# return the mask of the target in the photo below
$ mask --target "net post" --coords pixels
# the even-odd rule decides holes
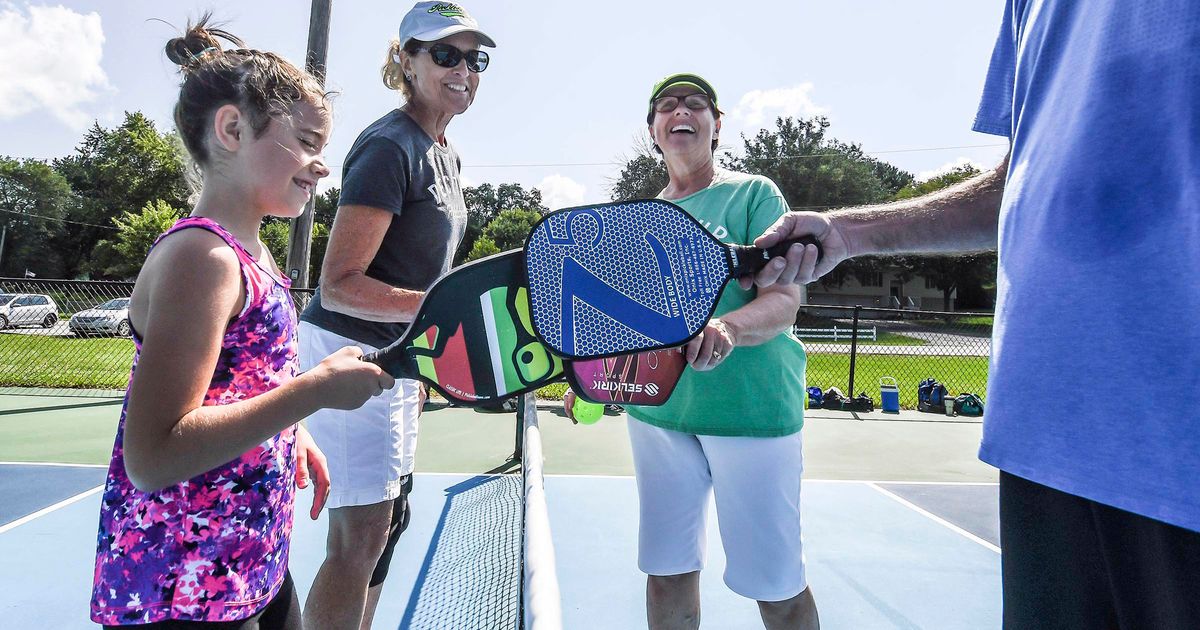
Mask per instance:
[[[523,459],[525,422],[526,408],[526,400],[527,396],[534,396],[531,394],[518,396],[516,410],[514,451],[510,458],[511,461],[521,462]],[[536,413],[536,400],[535,398],[534,409]]]
[[[855,371],[859,318],[862,307],[861,305],[855,305],[853,313],[853,319],[851,337],[851,348],[849,374],[849,379],[847,395],[851,402],[851,408],[853,408]]]
[[[556,569],[556,563],[543,481],[543,456],[540,430],[538,422],[535,393],[528,393],[520,398],[526,405],[519,404],[521,423],[525,433],[524,454],[521,467],[524,487],[524,510],[520,627],[529,630],[562,630],[561,596]]]

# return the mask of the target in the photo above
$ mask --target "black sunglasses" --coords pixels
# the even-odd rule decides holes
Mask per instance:
[[[653,111],[661,113],[670,112],[675,110],[681,100],[688,109],[697,111],[712,108],[712,102],[706,94],[700,93],[693,93],[683,97],[673,96],[664,96],[657,98],[653,101]]]
[[[427,51],[435,64],[442,67],[451,68],[457,67],[465,57],[467,67],[471,72],[480,73],[486,69],[490,59],[488,53],[480,50],[463,51],[454,46],[444,43],[437,43],[429,46],[417,48],[418,51]]]

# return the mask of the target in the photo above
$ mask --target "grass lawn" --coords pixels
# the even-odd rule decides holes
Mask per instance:
[[[0,386],[75,388],[122,389],[126,387],[134,350],[133,342],[126,338],[82,338],[0,333]]]
[[[990,316],[972,316],[968,317],[956,318],[948,322],[943,320],[933,319],[922,321],[921,325],[932,330],[943,330],[948,333],[958,331],[968,334],[976,334],[985,333],[990,337],[992,330],[994,317]]]
[[[915,410],[917,403],[917,387],[921,380],[931,377],[946,385],[950,395],[968,392],[977,394],[986,400],[986,385],[988,365],[988,357],[877,355],[859,355],[856,361],[855,378],[855,390],[867,392],[879,407],[879,380],[884,377],[894,377],[899,385],[901,407]],[[807,385],[820,387],[824,390],[836,386],[848,395],[849,354],[814,354],[809,354],[806,375]]]
[[[36,335],[0,334],[0,386],[111,389],[123,389],[126,385],[133,354],[132,340],[120,338],[67,338]],[[986,397],[987,357],[875,355],[859,355],[856,364],[855,390],[868,392],[878,405],[880,377],[895,377],[900,387],[901,403],[904,408],[916,408],[916,386],[923,379],[933,376],[946,385],[950,393],[972,392]],[[848,386],[849,358],[847,353],[815,353],[810,354],[807,372],[808,385],[827,389],[834,386],[844,390]],[[547,400],[561,400],[567,386],[563,383],[554,383],[538,390],[538,397]],[[908,344],[882,337],[877,343]],[[892,336],[917,341],[900,335]]]

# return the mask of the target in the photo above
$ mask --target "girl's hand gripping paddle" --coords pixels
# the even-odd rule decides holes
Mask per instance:
[[[545,348],[534,335],[530,317],[528,295],[523,283],[524,271],[522,251],[513,250],[464,265],[439,278],[427,291],[412,322],[402,338],[389,346],[362,358],[380,366],[395,378],[421,379],[452,402],[473,406],[498,403],[510,397],[530,391],[562,378],[562,362]]]
[[[683,209],[664,200],[636,200],[559,210],[545,216],[527,237],[525,252],[534,330],[553,352],[567,359],[590,359],[681,345],[699,333],[712,315],[726,281],[759,271],[772,257],[783,256],[793,243],[820,245],[811,236],[782,242],[767,250],[746,246],[724,245]]]

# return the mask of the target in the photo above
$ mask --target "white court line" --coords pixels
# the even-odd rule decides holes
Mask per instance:
[[[104,486],[102,485],[96,487],[37,511],[10,523],[0,526],[0,534],[5,533],[19,526],[27,523],[40,517],[79,501],[103,490]]]
[[[86,464],[68,463],[46,462],[32,462],[10,461],[0,461],[0,466],[37,466],[60,467],[99,468],[107,469],[110,466],[106,464]]]
[[[1001,548],[977,536],[947,521],[887,490],[873,483],[869,484],[869,486],[889,498],[964,537],[998,554],[1001,552]]]
[[[634,475],[613,475],[591,474],[552,473],[554,474],[545,474],[542,476],[549,478],[571,478],[594,479],[634,479]]]
[[[998,486],[998,482],[973,482],[951,481],[917,481],[895,480],[864,480],[842,479],[829,479],[825,480],[804,478],[803,481],[811,481],[825,483],[852,483],[875,484],[919,485],[952,486]]]
[[[930,481],[884,480],[829,479],[815,479],[803,478],[804,483],[858,484],[880,484],[958,486],[998,486],[998,482],[966,482],[948,481],[944,482]],[[564,478],[610,479],[633,479],[634,475],[575,474],[567,473],[546,473],[543,477]],[[448,473],[416,473],[420,474],[450,474]]]
[[[460,473],[456,472],[414,472],[413,476],[452,476],[475,477],[505,477],[516,476],[516,473],[497,473],[465,472]]]

